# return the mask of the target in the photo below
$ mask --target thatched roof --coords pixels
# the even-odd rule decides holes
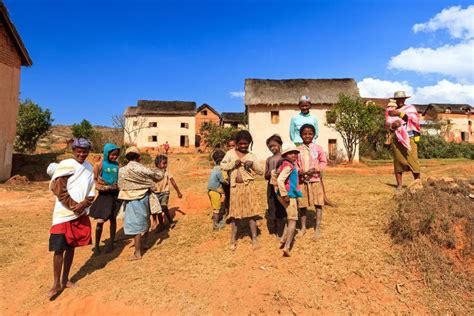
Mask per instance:
[[[246,116],[244,112],[222,112],[221,117],[223,123],[239,123],[246,124],[247,118],[246,120]]]
[[[0,0],[0,21],[4,26],[8,35],[11,39],[17,49],[19,55],[21,59],[21,66],[32,66],[33,63],[25,46],[21,38],[9,16],[8,11],[2,0]]]
[[[474,113],[474,109],[471,105],[467,104],[452,104],[442,103],[444,104],[438,103],[431,103],[427,105],[426,104],[426,109],[425,109],[423,114],[427,114],[425,113],[429,111],[434,111],[437,113],[444,113],[463,114],[467,114]]]
[[[303,95],[308,95],[314,104],[333,104],[337,103],[339,94],[343,93],[349,95],[359,96],[359,91],[356,83],[354,79],[345,78],[347,79],[292,79],[280,80],[258,79],[245,79],[245,102],[246,106],[259,105],[293,105],[298,104],[299,98]]]
[[[196,111],[197,113],[207,108],[208,109],[214,113],[218,116],[221,117],[221,115],[211,106],[205,103],[203,104],[196,109]]]
[[[139,100],[136,107],[127,107],[124,114],[125,116],[148,115],[162,115],[185,116],[194,116],[196,112],[196,102],[180,101],[166,101],[144,100]]]

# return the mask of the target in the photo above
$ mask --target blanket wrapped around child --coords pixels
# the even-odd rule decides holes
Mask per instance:
[[[400,121],[402,125],[394,131],[398,141],[401,144],[409,151],[411,150],[410,139],[412,137],[417,137],[414,135],[419,135],[421,130],[420,127],[418,113],[415,107],[409,104],[406,104],[396,110],[408,116],[407,122],[398,116],[390,116],[389,114],[391,110],[388,108],[385,113],[385,117],[386,123],[389,126],[396,121]],[[417,141],[417,139],[414,140]]]

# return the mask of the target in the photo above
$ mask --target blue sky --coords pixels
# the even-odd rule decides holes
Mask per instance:
[[[242,92],[245,78],[327,78],[350,77],[371,87],[360,86],[366,93],[383,94],[385,90],[405,84],[416,93],[420,101],[429,98],[418,88],[433,87],[430,91],[439,91],[440,81],[458,86],[466,96],[459,101],[471,101],[474,75],[430,67],[415,65],[404,66],[406,56],[400,53],[410,48],[434,48],[467,42],[467,49],[471,49],[472,35],[453,36],[449,20],[428,31],[414,32],[414,24],[427,22],[443,10],[457,5],[461,7],[456,14],[460,14],[474,1],[257,1],[186,1],[38,0],[4,0],[34,62],[33,67],[22,69],[21,98],[29,98],[52,111],[56,124],[71,124],[86,118],[94,124],[111,125],[110,116],[123,112],[125,106],[134,105],[138,99],[175,100],[187,100],[210,104],[220,111],[244,111],[243,97],[231,97],[231,92]],[[399,55],[399,59],[390,64],[392,58]]]

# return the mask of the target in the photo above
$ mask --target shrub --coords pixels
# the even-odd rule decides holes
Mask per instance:
[[[464,142],[460,143],[450,142],[445,141],[442,137],[438,136],[426,135],[422,135],[422,136],[418,145],[418,152],[419,158],[429,159],[434,158],[461,158],[474,159],[474,145]]]
[[[43,110],[39,105],[30,100],[26,100],[20,103],[17,121],[17,129],[14,147],[15,151],[22,153],[29,152],[33,152],[36,148],[37,142],[42,136],[46,135],[53,121],[51,113],[48,109]]]

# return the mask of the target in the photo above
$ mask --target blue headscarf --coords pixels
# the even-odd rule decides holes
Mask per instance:
[[[105,181],[107,185],[112,185],[116,183],[117,183],[118,177],[118,172],[119,166],[118,162],[110,162],[108,159],[109,153],[114,150],[120,150],[120,148],[114,144],[108,143],[104,145],[103,155],[102,168],[101,178]]]

